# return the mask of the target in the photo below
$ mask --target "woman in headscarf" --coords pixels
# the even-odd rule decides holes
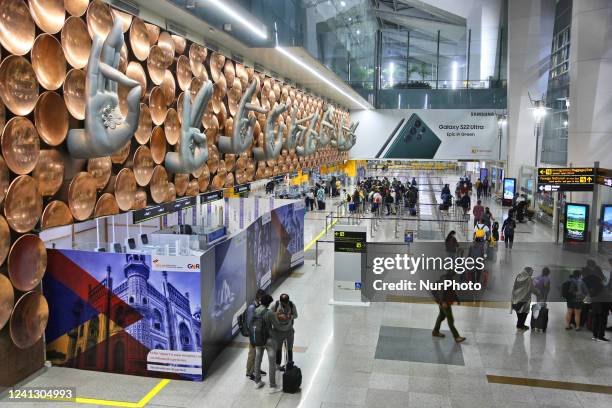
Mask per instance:
[[[538,292],[533,283],[532,275],[534,270],[530,267],[525,267],[517,276],[515,280],[512,292],[512,298],[511,302],[512,310],[516,311],[517,315],[517,329],[524,331],[529,330],[529,327],[524,324],[528,315],[530,306],[532,293],[538,293]]]

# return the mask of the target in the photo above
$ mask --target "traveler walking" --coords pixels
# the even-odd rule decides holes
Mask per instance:
[[[481,219],[484,214],[485,208],[481,205],[481,201],[482,200],[478,199],[476,204],[473,208],[472,213],[474,217],[474,224],[475,226],[480,219],[481,221]]]
[[[438,305],[439,311],[434,328],[432,332],[432,336],[442,338],[446,336],[440,332],[441,324],[445,319],[457,344],[465,341],[465,337],[460,336],[454,324],[454,317],[452,311],[452,304],[459,301],[457,294],[451,287],[444,289],[447,286],[442,286],[443,289],[432,291]],[[453,280],[455,272],[451,270],[449,270],[442,276],[438,282],[442,284],[446,281]]]
[[[256,348],[254,376],[255,386],[256,389],[262,388],[265,384],[261,379],[261,367],[264,351],[266,352],[268,357],[269,371],[270,393],[281,392],[276,383],[276,352],[278,348],[277,334],[280,324],[275,313],[268,309],[274,298],[267,294],[262,297],[260,305],[255,310],[251,331],[250,341]]]
[[[604,284],[606,278],[601,269],[594,260],[589,259],[586,266],[582,270],[583,281],[586,287],[591,303],[593,341],[610,341],[605,336],[605,332],[608,312],[607,305],[608,295],[606,286]]]
[[[450,231],[445,240],[445,247],[447,255],[448,256],[453,258],[457,255],[457,251],[459,247],[458,241],[456,237],[456,231],[452,230],[453,231]]]
[[[247,307],[246,314],[245,324],[246,328],[246,333],[250,333],[254,315],[256,308],[260,305],[262,297],[267,293],[261,289],[258,289],[256,293],[255,298],[251,304]],[[254,371],[255,361],[256,347],[249,342],[249,346],[246,369],[246,377],[252,380],[255,380]],[[261,370],[260,371],[261,376],[265,376],[267,373]]]
[[[313,189],[309,189],[306,196],[307,202],[307,206],[309,207],[310,211],[313,211],[314,210],[315,198],[315,194]]]
[[[281,366],[282,358],[282,346],[285,342],[287,351],[287,359],[286,364],[293,363],[294,325],[294,320],[298,318],[298,312],[293,302],[291,302],[288,294],[281,294],[279,299],[272,308],[272,310],[276,315],[280,323],[278,331],[278,348],[276,352],[276,363],[280,371],[286,370]]]
[[[514,238],[514,232],[516,227],[516,223],[513,217],[509,216],[502,225],[502,238],[505,244],[506,249],[512,250]]]
[[[317,204],[318,210],[325,210],[325,192],[322,186],[320,186],[317,191],[316,196],[317,200]]]
[[[572,318],[573,316],[575,330],[580,332],[582,323],[581,316],[583,302],[587,294],[586,288],[581,278],[581,270],[574,270],[567,281],[562,284],[561,289],[561,295],[566,300],[567,310],[565,316],[565,330],[572,330]]]
[[[524,324],[529,313],[532,294],[537,293],[537,289],[534,287],[532,278],[533,270],[531,267],[525,267],[524,270],[519,273],[516,278],[513,286],[511,304],[511,313],[513,309],[517,315],[517,321],[516,328],[521,331],[529,330],[529,327]]]
[[[541,275],[534,279],[534,285],[538,292],[536,296],[538,302],[546,302],[548,294],[550,290],[550,270],[547,266],[542,269]]]

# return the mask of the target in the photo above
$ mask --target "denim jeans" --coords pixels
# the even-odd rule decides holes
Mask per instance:
[[[271,388],[276,386],[276,360],[275,362],[277,346],[276,340],[269,338],[265,346],[256,346],[255,365],[255,370],[254,374],[255,378],[255,382],[258,383],[261,381],[261,367],[264,351],[264,349],[267,354],[269,367],[269,371],[268,375]]]
[[[450,304],[445,307],[439,304],[439,312],[434,329],[434,332],[439,332],[440,330],[441,323],[446,319],[449,327],[452,333],[454,338],[460,337],[457,330],[454,325],[454,318],[452,312],[452,308]]]

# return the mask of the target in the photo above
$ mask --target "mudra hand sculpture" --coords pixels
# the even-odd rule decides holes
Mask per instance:
[[[297,109],[293,109],[291,117],[291,122],[286,140],[285,141],[285,148],[290,151],[296,148],[300,141],[302,137],[304,128],[302,124],[312,119],[314,115],[299,120],[298,121],[296,117],[297,113]]]
[[[167,152],[165,158],[165,166],[168,171],[175,173],[190,173],[200,168],[208,160],[208,149],[206,136],[200,131],[199,126],[204,111],[213,94],[213,85],[211,81],[209,81],[198,91],[192,106],[191,99],[191,92],[188,91],[184,92],[180,143],[179,152]]]
[[[334,126],[331,122],[331,118],[334,112],[334,107],[329,104],[322,119],[320,131],[318,137],[318,144],[321,148],[327,145],[331,142],[334,131]]]
[[[140,99],[142,90],[139,82],[129,78],[118,70],[121,49],[124,44],[121,19],[116,20],[104,43],[98,35],[94,39],[88,62],[86,81],[86,106],[85,129],[74,129],[69,131],[67,145],[71,156],[81,159],[101,157],[111,155],[125,146],[134,134],[138,126],[140,110]],[[118,84],[130,89],[127,96],[127,116],[123,116],[119,109]]]
[[[297,154],[302,157],[310,155],[314,153],[316,149],[316,145],[318,136],[317,132],[314,130],[318,121],[319,115],[318,110],[312,117],[309,124],[309,127],[299,126],[303,133],[303,137],[304,141],[303,147],[298,146],[296,149]]]
[[[355,132],[360,122],[356,122],[352,124],[351,123],[350,127],[342,126],[342,130],[345,134],[342,145],[338,144],[338,151],[347,151],[351,149],[355,145],[356,141],[356,136]]]
[[[255,105],[250,102],[255,92],[259,85],[259,80],[255,77],[252,82],[241,99],[238,109],[233,129],[233,134],[229,136],[220,136],[218,140],[218,148],[222,153],[239,154],[247,150],[253,142],[253,132],[256,121],[255,117],[248,118],[249,111],[253,111],[264,114],[268,112],[265,108]]]
[[[268,114],[266,122],[266,127],[264,137],[264,147],[257,147],[252,150],[256,161],[262,161],[276,159],[280,154],[283,143],[282,139],[285,128],[285,124],[281,122],[275,137],[274,127],[277,120],[280,115],[288,109],[283,103],[273,108]]]

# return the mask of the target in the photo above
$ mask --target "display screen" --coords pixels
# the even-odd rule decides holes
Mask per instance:
[[[479,176],[480,180],[483,180],[488,177],[488,169],[486,168],[480,168],[480,174]]]
[[[587,238],[588,214],[588,205],[580,204],[573,204],[570,203],[566,204],[565,219],[565,237],[567,241],[586,242]]]
[[[505,180],[504,178],[503,199],[506,200],[512,200],[515,194],[516,188],[516,179],[512,178],[506,178]]]
[[[612,242],[612,205],[604,205],[602,209],[601,241],[606,242]]]

